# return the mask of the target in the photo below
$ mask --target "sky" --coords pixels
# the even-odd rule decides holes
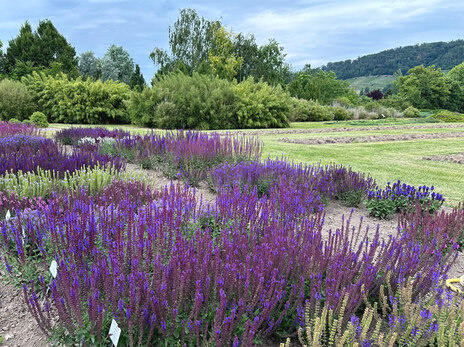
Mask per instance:
[[[154,47],[168,49],[168,27],[173,25],[181,8],[194,8],[201,17],[212,20],[219,19],[227,29],[254,35],[258,44],[265,44],[273,37],[284,49],[288,61],[296,71],[309,62],[313,68],[331,62],[350,59],[391,48],[429,42],[464,39],[464,0],[390,0],[386,1],[364,0],[299,0],[293,1],[269,0],[261,1],[245,0],[223,1],[106,0],[0,0],[0,37],[5,52],[9,40],[16,37],[22,24],[27,20],[35,30],[39,20],[50,19],[58,30],[76,50],[77,54],[91,50],[98,57],[102,57],[110,45],[122,46],[129,52],[135,63],[139,64],[148,83],[158,69],[148,57]]]

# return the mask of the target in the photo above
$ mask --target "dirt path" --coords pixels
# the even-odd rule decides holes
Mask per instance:
[[[423,157],[423,159],[428,160],[437,161],[454,162],[452,163],[464,164],[464,152],[461,152],[454,154],[440,155]]]
[[[377,135],[353,137],[345,136],[347,137],[331,137],[308,139],[309,138],[299,139],[280,138],[278,141],[286,143],[318,145],[319,144],[336,144],[357,143],[380,142],[400,141],[419,140],[431,139],[454,138],[460,138],[464,137],[464,132],[450,132],[448,133],[435,133],[413,134],[384,135]]]

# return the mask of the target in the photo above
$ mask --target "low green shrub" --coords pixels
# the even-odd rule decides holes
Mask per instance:
[[[21,123],[21,121],[16,118],[12,118],[8,120],[8,122],[13,123]]]
[[[455,113],[450,111],[444,110],[442,110],[432,116],[434,118],[442,122],[464,122],[464,116],[463,114]]]
[[[404,110],[403,113],[404,116],[410,118],[415,118],[419,117],[421,112],[416,108],[412,106],[410,106]]]
[[[353,112],[343,107],[333,107],[333,110],[334,120],[338,121],[342,121],[352,119],[354,114],[353,113]]]
[[[0,120],[9,120],[12,118],[20,120],[28,119],[31,114],[37,109],[37,105],[34,100],[33,94],[22,83],[5,79],[0,81]]]
[[[332,107],[328,106],[323,106],[316,103],[309,106],[309,111],[307,120],[310,121],[328,121],[333,120],[334,116],[334,115],[332,111]]]
[[[30,119],[31,123],[41,128],[45,128],[49,126],[46,115],[44,113],[40,112],[34,112],[30,117]]]

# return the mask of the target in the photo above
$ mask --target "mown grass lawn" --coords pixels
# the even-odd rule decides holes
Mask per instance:
[[[323,164],[334,163],[350,166],[355,170],[368,173],[376,180],[379,185],[383,185],[390,181],[400,180],[409,184],[435,186],[437,192],[443,193],[449,206],[455,206],[460,202],[464,201],[464,165],[448,162],[443,162],[424,160],[424,156],[449,154],[464,152],[464,138],[428,139],[421,140],[363,143],[333,144],[313,145],[284,143],[277,140],[282,137],[293,138],[327,137],[342,136],[364,136],[380,134],[400,134],[444,132],[463,132],[464,128],[434,128],[435,124],[426,124],[427,129],[405,129],[360,131],[326,132],[328,133],[259,135],[264,144],[263,153],[264,158],[269,157],[273,158],[283,156],[297,162],[315,163],[319,162]],[[345,127],[356,129],[364,125],[386,125],[390,126],[412,124],[405,119],[395,121],[370,121],[365,123],[340,122],[328,124],[320,123],[293,123],[290,129],[307,129]],[[123,128],[135,133],[143,134],[150,130],[141,127],[112,125],[107,128]],[[52,128],[64,128],[70,125],[52,124]]]

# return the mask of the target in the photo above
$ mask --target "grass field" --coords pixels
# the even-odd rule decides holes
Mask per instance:
[[[282,137],[297,139],[348,136],[352,137],[363,136],[372,136],[384,134],[406,134],[456,132],[463,132],[464,128],[438,128],[435,123],[422,125],[427,128],[413,129],[389,129],[362,131],[354,131],[360,126],[373,125],[377,126],[384,125],[392,126],[410,124],[407,120],[394,122],[384,122],[379,121],[364,123],[341,122],[328,124],[320,123],[293,123],[290,130],[295,129],[318,129],[344,127],[352,128],[352,131],[305,133],[301,134],[268,134],[264,131],[259,135],[264,144],[263,157],[285,157],[296,162],[319,163],[325,164],[332,163],[342,164],[351,167],[355,170],[368,173],[376,180],[379,185],[383,185],[390,181],[400,180],[413,185],[434,185],[437,191],[445,195],[448,206],[453,206],[464,200],[464,165],[455,163],[424,160],[423,156],[453,154],[464,151],[464,138],[428,139],[405,141],[311,145],[279,142]],[[130,126],[107,126],[112,128],[121,127],[129,130],[134,133],[145,133],[147,129]],[[65,125],[52,124],[53,128],[69,127]]]
[[[367,86],[370,91],[378,89],[382,90],[393,82],[396,78],[392,75],[382,75],[378,76],[365,76],[348,79],[348,81],[353,89],[359,91],[364,90]]]

